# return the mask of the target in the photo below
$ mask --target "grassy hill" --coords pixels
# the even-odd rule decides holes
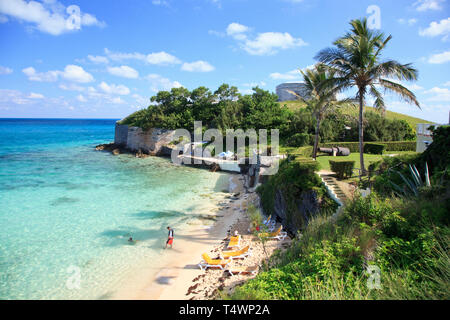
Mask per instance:
[[[389,119],[393,119],[404,120],[408,122],[415,132],[418,123],[433,123],[430,121],[426,120],[387,110],[386,111],[385,116]],[[282,105],[286,105],[290,110],[296,110],[300,108],[305,108],[305,103],[298,101],[284,101],[279,103]],[[358,115],[358,107],[349,106],[347,107],[340,108],[344,114],[348,114],[357,117]],[[372,107],[366,106],[365,109],[367,111],[371,111],[378,112]]]

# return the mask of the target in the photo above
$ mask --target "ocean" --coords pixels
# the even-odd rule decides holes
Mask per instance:
[[[215,210],[228,185],[228,175],[184,166],[174,166],[169,159],[154,157],[139,159],[127,154],[114,156],[109,153],[95,150],[96,145],[113,141],[115,120],[39,119],[0,119],[0,299],[106,299],[113,296],[115,292],[138,267],[155,265],[164,261],[163,247],[167,236],[166,227],[170,225],[176,230],[182,230],[193,223],[202,223],[198,216]],[[139,241],[133,244],[127,241],[130,236]]]

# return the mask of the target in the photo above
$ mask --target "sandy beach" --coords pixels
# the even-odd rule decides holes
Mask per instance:
[[[228,277],[222,270],[210,269],[204,271],[200,270],[198,264],[201,260],[201,255],[206,252],[213,258],[219,254],[227,241],[228,234],[237,230],[242,236],[243,241],[241,247],[250,244],[252,251],[252,256],[242,260],[234,260],[231,266],[249,265],[258,265],[276,249],[282,247],[282,242],[276,241],[269,241],[266,245],[266,254],[261,244],[253,235],[248,232],[249,221],[245,213],[248,203],[258,203],[258,195],[254,192],[245,192],[243,185],[243,175],[232,175],[230,179],[230,195],[222,205],[221,209],[217,211],[215,221],[211,226],[199,225],[193,225],[185,231],[176,233],[173,249],[167,248],[164,253],[164,262],[159,264],[160,266],[141,270],[134,278],[129,280],[111,299],[156,300],[212,299],[217,293],[217,288],[228,290],[237,284],[249,279],[249,275]]]

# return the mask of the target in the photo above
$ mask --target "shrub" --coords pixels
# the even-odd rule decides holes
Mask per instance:
[[[297,133],[287,139],[287,141],[286,141],[288,146],[297,147],[301,147],[309,144],[310,140],[310,135],[307,133]]]
[[[330,213],[335,211],[337,204],[329,197],[321,180],[315,172],[318,168],[318,163],[314,161],[288,160],[280,161],[279,170],[275,175],[271,175],[265,183],[258,187],[257,191],[261,197],[261,202],[264,213],[268,215],[275,213],[275,206],[278,201],[281,201],[285,207],[286,218],[282,225],[294,230],[301,229],[306,226],[311,216],[318,214],[315,210],[322,212]],[[316,199],[317,208],[315,207],[309,212],[303,212],[298,208],[301,203],[304,196],[310,199]]]
[[[400,141],[384,142],[379,142],[386,146],[385,151],[416,151],[416,141]],[[335,147],[342,147],[349,148],[350,152],[355,152],[353,153],[359,152],[359,142],[330,142],[326,143],[320,143],[320,147],[328,148]],[[378,142],[373,142],[376,143]],[[364,143],[367,144],[369,143]]]
[[[339,161],[329,160],[331,170],[336,173],[337,177],[341,179],[352,176],[355,163],[355,161]]]
[[[373,154],[383,154],[384,150],[385,150],[386,146],[385,144],[367,143],[365,143],[364,146],[364,153]]]
[[[433,141],[429,147],[423,152],[421,158],[423,162],[427,162],[430,166],[431,171],[439,170],[443,170],[447,169],[450,165],[450,126],[441,126],[433,130]]]

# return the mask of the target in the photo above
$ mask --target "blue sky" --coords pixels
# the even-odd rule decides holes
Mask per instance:
[[[0,117],[121,118],[136,110],[149,104],[149,98],[158,91],[182,85],[190,89],[205,85],[214,91],[222,82],[237,86],[242,93],[249,93],[254,85],[272,91],[282,82],[302,80],[298,69],[314,65],[314,55],[347,31],[350,19],[373,16],[373,11],[367,12],[368,6],[379,7],[381,30],[394,36],[382,57],[395,59],[403,63],[412,63],[419,71],[419,81],[406,85],[415,92],[422,106],[422,110],[391,97],[387,98],[388,110],[400,112],[440,123],[447,123],[450,107],[450,0],[385,1],[323,0],[156,0],[111,1],[49,0],[42,1],[0,0]]]

